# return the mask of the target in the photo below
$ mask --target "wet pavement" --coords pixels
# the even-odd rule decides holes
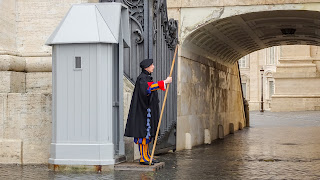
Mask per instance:
[[[224,140],[216,140],[210,145],[204,145],[195,147],[191,150],[186,150],[159,156],[160,160],[166,163],[165,169],[155,172],[116,171],[105,173],[69,173],[53,172],[48,170],[47,166],[16,166],[0,165],[0,179],[199,179],[301,179],[320,179],[320,111],[278,113],[266,112],[262,113],[258,112],[250,112],[251,127],[235,132],[235,134],[226,136]]]

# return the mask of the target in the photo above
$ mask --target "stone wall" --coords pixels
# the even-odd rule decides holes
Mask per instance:
[[[6,53],[11,52],[16,50],[16,40],[15,42],[16,36],[16,20],[15,22],[16,14],[15,10],[16,2],[13,0],[2,0],[4,1],[0,1],[0,22],[1,26],[0,31],[0,56],[6,52]]]
[[[129,81],[124,75],[123,79],[124,85],[123,93],[124,113],[124,129],[125,131],[130,105],[134,88],[133,82]],[[133,161],[133,160],[138,158],[139,154],[136,149],[136,146],[133,141],[133,138],[129,137],[124,137],[125,145],[125,152],[127,160],[128,161]]]
[[[52,84],[51,80],[52,76],[51,69],[51,47],[45,45],[46,41],[55,28],[65,15],[73,3],[98,2],[98,0],[74,0],[60,1],[38,0],[2,0],[0,3],[0,79],[2,83],[0,85],[0,163],[34,164],[43,163],[47,163],[50,151],[49,147],[51,142],[51,102]]]
[[[225,63],[218,60],[207,59],[204,55],[197,55],[192,53],[188,47],[184,47],[184,42],[189,33],[195,31],[205,23],[219,18],[224,11],[219,7],[214,7],[213,3],[218,1],[176,1],[168,0],[168,14],[169,18],[173,18],[179,20],[179,37],[180,45],[178,53],[178,99],[177,106],[178,110],[177,125],[177,150],[188,149],[200,144],[209,143],[219,137],[221,138],[233,131],[229,128],[232,123],[235,130],[241,129],[244,124],[244,116],[242,107],[242,98],[240,86],[240,82],[237,65]],[[213,6],[209,8],[197,8],[195,7]],[[188,8],[189,6],[194,8]],[[219,132],[219,126],[221,129]]]
[[[11,93],[6,93],[8,94],[1,93],[1,98],[0,102],[2,116],[0,118],[1,125],[3,130],[1,139],[2,143],[0,149],[4,151],[0,157],[0,163],[16,163],[20,164],[35,163],[47,163],[49,155],[49,150],[51,139],[51,94]],[[8,151],[10,149],[13,151]]]
[[[225,65],[200,57],[191,58],[179,57],[178,72],[178,108],[177,131],[177,150],[188,149],[200,144],[209,143],[219,137],[219,132],[223,137],[233,131],[229,127],[230,123],[234,125],[234,130],[238,130],[244,123],[242,104],[242,99],[237,65]],[[220,124],[223,128],[223,132],[217,130]],[[239,121],[241,124],[239,127]]]

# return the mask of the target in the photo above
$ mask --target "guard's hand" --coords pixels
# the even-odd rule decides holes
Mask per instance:
[[[167,84],[170,84],[172,81],[172,77],[167,77],[167,79],[163,81]]]

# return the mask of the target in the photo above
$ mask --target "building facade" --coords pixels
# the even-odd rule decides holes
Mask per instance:
[[[320,103],[319,94],[319,68],[320,58],[318,53],[319,49],[317,46],[299,45],[292,45],[288,46],[277,46],[257,51],[243,57],[239,60],[239,64],[241,75],[241,81],[244,98],[249,101],[250,110],[261,110],[261,94],[263,94],[263,104],[264,110],[279,111],[294,111],[315,110],[319,110]],[[263,70],[263,74],[261,77],[261,70]]]
[[[272,95],[274,94],[275,90],[275,81],[273,76],[276,71],[276,66],[278,62],[279,57],[281,48],[278,46],[265,49],[254,52],[243,57],[239,60],[239,64],[241,76],[241,83],[243,92],[243,96],[249,103],[250,110],[260,110],[261,104],[261,74],[260,70],[263,69],[264,71],[263,82],[264,80],[263,86],[264,85],[263,89],[264,93],[263,92],[264,108],[266,110],[270,110],[271,108]]]

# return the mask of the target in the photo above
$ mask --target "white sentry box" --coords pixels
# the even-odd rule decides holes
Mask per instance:
[[[123,49],[130,46],[129,14],[127,7],[120,3],[106,3],[92,4],[83,4],[73,5],[65,17],[50,37],[46,44],[52,46],[53,91],[52,110],[52,121],[53,127],[51,149],[49,163],[56,165],[111,165],[124,157],[123,122]]]

